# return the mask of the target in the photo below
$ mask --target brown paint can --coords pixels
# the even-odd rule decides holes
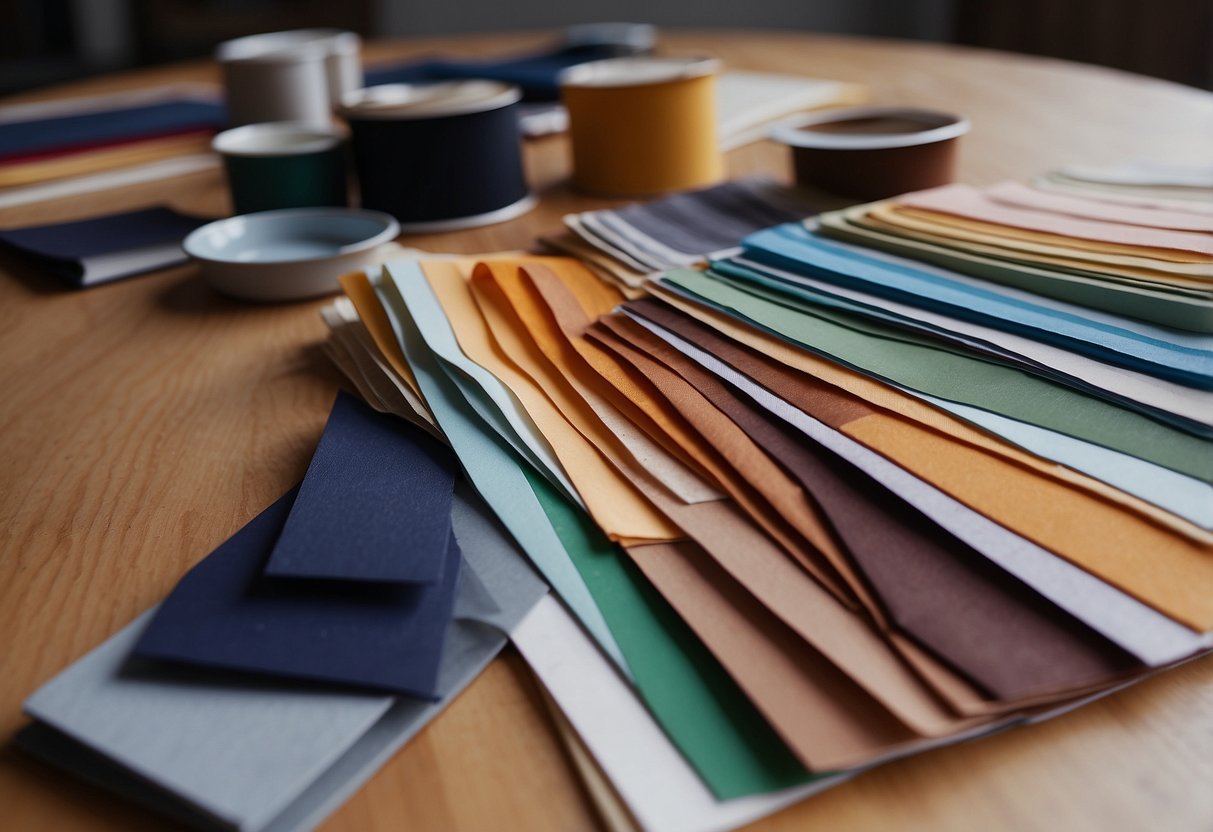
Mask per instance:
[[[835,109],[814,113],[774,128],[772,138],[791,148],[796,181],[800,185],[866,201],[880,199],[950,183],[954,177],[958,139],[971,127],[967,120],[952,114],[916,109],[873,106]]]

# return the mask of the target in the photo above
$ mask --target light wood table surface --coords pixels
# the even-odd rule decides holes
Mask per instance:
[[[340,379],[321,354],[320,302],[250,307],[214,295],[189,266],[82,292],[66,292],[52,280],[0,262],[0,735],[6,738],[24,723],[19,704],[31,691],[163,597],[186,570],[303,475]],[[888,765],[756,825],[754,829],[888,830],[1213,830],[1213,660],[1205,658],[1056,720]],[[876,102],[932,107],[967,115],[974,129],[962,142],[960,180],[977,185],[1030,176],[1069,162],[1105,163],[1134,158],[1208,162],[1213,155],[1213,94],[1099,68],[944,46],[773,33],[665,33],[661,48],[672,54],[714,54],[735,68],[795,73],[868,84]],[[523,663],[510,650],[327,822],[327,830],[580,830],[599,824]],[[0,753],[0,828],[8,830],[133,830],[165,828],[166,821],[27,760],[7,746]],[[479,230],[406,239],[420,247],[469,253],[527,246],[568,210],[608,204],[569,191],[566,140],[557,136],[528,143],[526,161],[541,207],[520,219]],[[228,208],[220,178],[211,173],[0,212],[0,227],[87,216],[166,202],[183,209],[218,214]],[[378,44],[367,51],[370,60],[429,53],[492,55],[533,47],[545,38],[518,35]],[[22,98],[31,99],[123,89],[170,81],[216,79],[213,65],[197,63],[96,79]],[[730,154],[731,173],[789,173],[782,150],[764,141]]]

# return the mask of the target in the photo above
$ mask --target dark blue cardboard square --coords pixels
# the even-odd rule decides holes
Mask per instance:
[[[442,579],[451,525],[451,505],[456,464],[449,450],[398,418],[377,412],[356,398],[341,391],[336,400],[289,517],[266,566],[266,576],[371,582],[432,583]]]
[[[445,638],[453,613],[461,556],[454,534],[448,534],[441,581],[431,584],[365,584],[337,581],[301,581],[263,576],[263,566],[288,517],[299,489],[293,489],[245,526],[189,572],[159,608],[134,649],[134,655],[145,658],[393,692],[432,700],[437,697],[437,676]]]

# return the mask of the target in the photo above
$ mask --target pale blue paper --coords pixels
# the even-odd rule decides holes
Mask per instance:
[[[1213,386],[1213,338],[1168,338],[1150,337],[1081,315],[1065,313],[1002,294],[994,289],[964,284],[924,270],[868,257],[811,234],[800,224],[790,224],[755,233],[743,242],[748,258],[769,262],[771,258],[794,268],[805,268],[815,275],[860,283],[868,290],[987,325],[1021,333],[1124,366],[1206,389]]]
[[[425,280],[416,262],[395,262],[384,269],[386,279],[376,288],[383,306],[430,409],[478,491],[553,588],[615,663],[630,675],[626,663],[586,585],[575,568],[512,454],[484,426],[426,345],[405,300],[404,292],[418,293],[409,286]]]
[[[1103,362],[1051,345],[1035,343],[1027,349],[1059,356],[1053,361],[1023,354],[998,342],[1004,338],[1024,339],[1023,335],[1002,333],[997,329],[867,293],[850,286],[836,286],[825,280],[737,258],[713,262],[712,272],[754,283],[803,301],[882,321],[915,332],[920,332],[990,356],[1009,365],[1139,411],[1199,436],[1213,437],[1213,394]],[[965,334],[958,329],[972,329],[978,334]]]
[[[479,415],[521,456],[529,462],[569,499],[580,506],[585,506],[548,443],[512,392],[491,373],[471,360],[462,352],[455,334],[439,302],[415,261],[403,261],[395,266],[414,274],[422,274],[421,279],[408,281],[402,293],[423,339],[430,350],[447,368],[447,375]]]
[[[939,398],[901,386],[903,391],[926,401],[990,432],[1032,453],[1093,477],[1207,529],[1213,530],[1213,486],[1199,480],[1123,453],[1040,427],[1020,422],[992,412]]]

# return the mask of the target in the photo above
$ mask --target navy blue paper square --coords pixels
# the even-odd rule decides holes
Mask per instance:
[[[106,110],[49,117],[0,125],[0,157],[9,157],[71,148],[95,143],[118,142],[152,136],[195,130],[220,130],[226,123],[226,112],[222,105],[214,102],[182,99]]]
[[[336,400],[296,500],[266,568],[266,576],[373,582],[430,583],[443,579],[449,535],[455,463],[450,451],[399,418],[379,413],[351,395],[341,392]]]
[[[293,506],[298,490],[293,489],[246,525],[188,573],[159,608],[134,649],[134,655],[145,658],[393,692],[433,700],[437,698],[437,678],[445,637],[452,618],[461,560],[460,550],[453,534],[448,535],[441,582],[427,585],[304,581],[265,577],[262,568]]]
[[[101,282],[183,263],[188,259],[180,244],[188,234],[211,220],[182,214],[165,206],[81,220],[12,229],[0,229],[0,247],[29,264],[74,284]]]

